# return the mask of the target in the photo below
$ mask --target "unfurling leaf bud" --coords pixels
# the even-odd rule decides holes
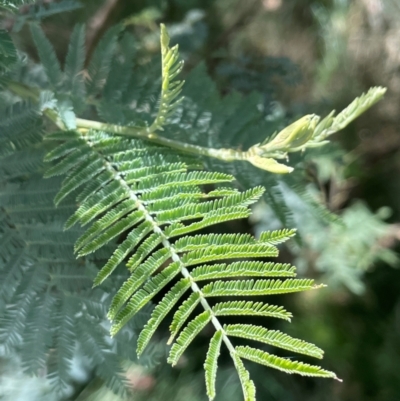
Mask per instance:
[[[279,132],[275,138],[272,141],[261,146],[260,149],[265,152],[265,151],[269,152],[278,150],[281,151],[285,151],[289,149],[297,148],[303,145],[309,141],[312,137],[320,117],[314,114],[304,116]]]

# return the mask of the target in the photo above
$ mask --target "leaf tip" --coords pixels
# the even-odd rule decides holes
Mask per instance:
[[[160,36],[160,40],[162,49],[165,50],[168,48],[170,40],[170,38],[166,28],[165,24],[161,23],[160,26],[161,31]]]

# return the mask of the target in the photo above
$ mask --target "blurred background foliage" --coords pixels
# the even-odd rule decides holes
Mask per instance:
[[[158,22],[166,23],[173,41],[179,43],[187,74],[203,62],[221,94],[230,97],[236,92],[247,94],[257,92],[262,100],[258,105],[272,129],[307,113],[327,114],[332,109],[342,110],[355,96],[375,85],[388,86],[388,92],[384,100],[335,137],[333,144],[308,154],[306,172],[310,183],[307,194],[321,199],[327,208],[341,217],[340,223],[327,225],[319,220],[307,204],[282,181],[279,188],[292,212],[293,226],[298,228],[300,240],[282,251],[281,259],[295,263],[302,275],[315,277],[329,285],[327,289],[281,299],[295,315],[292,323],[284,326],[291,334],[316,344],[326,351],[324,366],[344,379],[343,383],[293,377],[256,366],[249,366],[257,388],[259,400],[295,401],[400,400],[400,273],[398,256],[400,235],[400,4],[397,0],[196,0],[81,0],[81,9],[76,2],[71,2],[69,13],[41,15],[23,4],[14,14],[3,14],[1,27],[10,32],[18,46],[35,59],[35,51],[24,23],[29,19],[44,18],[43,27],[55,45],[60,59],[64,60],[71,29],[76,22],[85,22],[88,28],[87,45],[89,55],[105,30],[116,23],[123,23],[135,35],[138,62],[143,64],[158,53]],[[183,358],[177,368],[173,369],[163,363],[164,341],[155,345],[154,360],[131,366],[129,380],[134,391],[130,399],[153,401],[205,401],[202,366],[204,354],[193,347],[189,358]],[[0,362],[0,400],[56,400],[61,399],[53,394],[45,377],[30,378],[22,373],[19,359]],[[111,393],[80,359],[78,353],[76,360],[76,380],[65,400],[117,401],[122,399]],[[241,396],[236,374],[222,354],[221,370],[218,379],[218,401],[239,401]],[[258,205],[250,222],[231,229],[254,232],[282,227],[266,201]],[[41,1],[37,5],[48,7],[52,1]]]

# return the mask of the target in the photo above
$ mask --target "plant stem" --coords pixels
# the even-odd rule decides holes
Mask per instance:
[[[237,160],[247,160],[248,156],[248,152],[225,148],[217,149],[204,147],[174,140],[163,137],[155,133],[149,128],[141,128],[130,126],[122,126],[86,119],[76,118],[76,122],[77,128],[100,130],[118,135],[147,140],[147,141],[172,148],[187,153],[211,157],[227,162]],[[10,81],[8,84],[8,88],[20,97],[30,99],[36,102],[39,102],[39,89],[33,88],[26,85]],[[47,109],[42,113],[47,117],[61,129],[65,129],[55,110]]]
[[[154,143],[176,149],[186,153],[207,156],[219,159],[224,161],[245,160],[247,159],[247,152],[239,151],[232,149],[220,148],[222,149],[209,148],[182,142],[159,136],[147,128],[142,128],[102,123],[97,121],[82,119],[77,117],[76,122],[78,128],[101,130],[119,135],[124,136],[147,140]]]

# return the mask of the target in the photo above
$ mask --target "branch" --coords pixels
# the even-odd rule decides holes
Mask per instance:
[[[76,118],[76,128],[83,133],[89,129],[99,130],[123,136],[142,139],[187,153],[215,158],[226,162],[239,161],[246,161],[263,170],[277,174],[283,174],[292,172],[293,168],[280,163],[275,159],[282,159],[287,157],[288,153],[303,151],[308,148],[321,146],[328,142],[326,137],[343,128],[370,107],[382,98],[386,90],[385,88],[378,87],[370,89],[367,93],[357,98],[345,109],[334,118],[333,112],[321,121],[319,116],[313,115],[304,116],[279,132],[273,139],[255,145],[246,151],[242,151],[229,148],[220,148],[220,149],[204,147],[163,137],[154,132],[159,129],[158,124],[143,128],[131,126],[123,126],[99,122],[80,118]],[[22,97],[39,102],[39,90],[14,82],[9,82],[8,86],[10,90]],[[46,109],[42,112],[59,127],[65,129],[57,113],[50,109]]]

